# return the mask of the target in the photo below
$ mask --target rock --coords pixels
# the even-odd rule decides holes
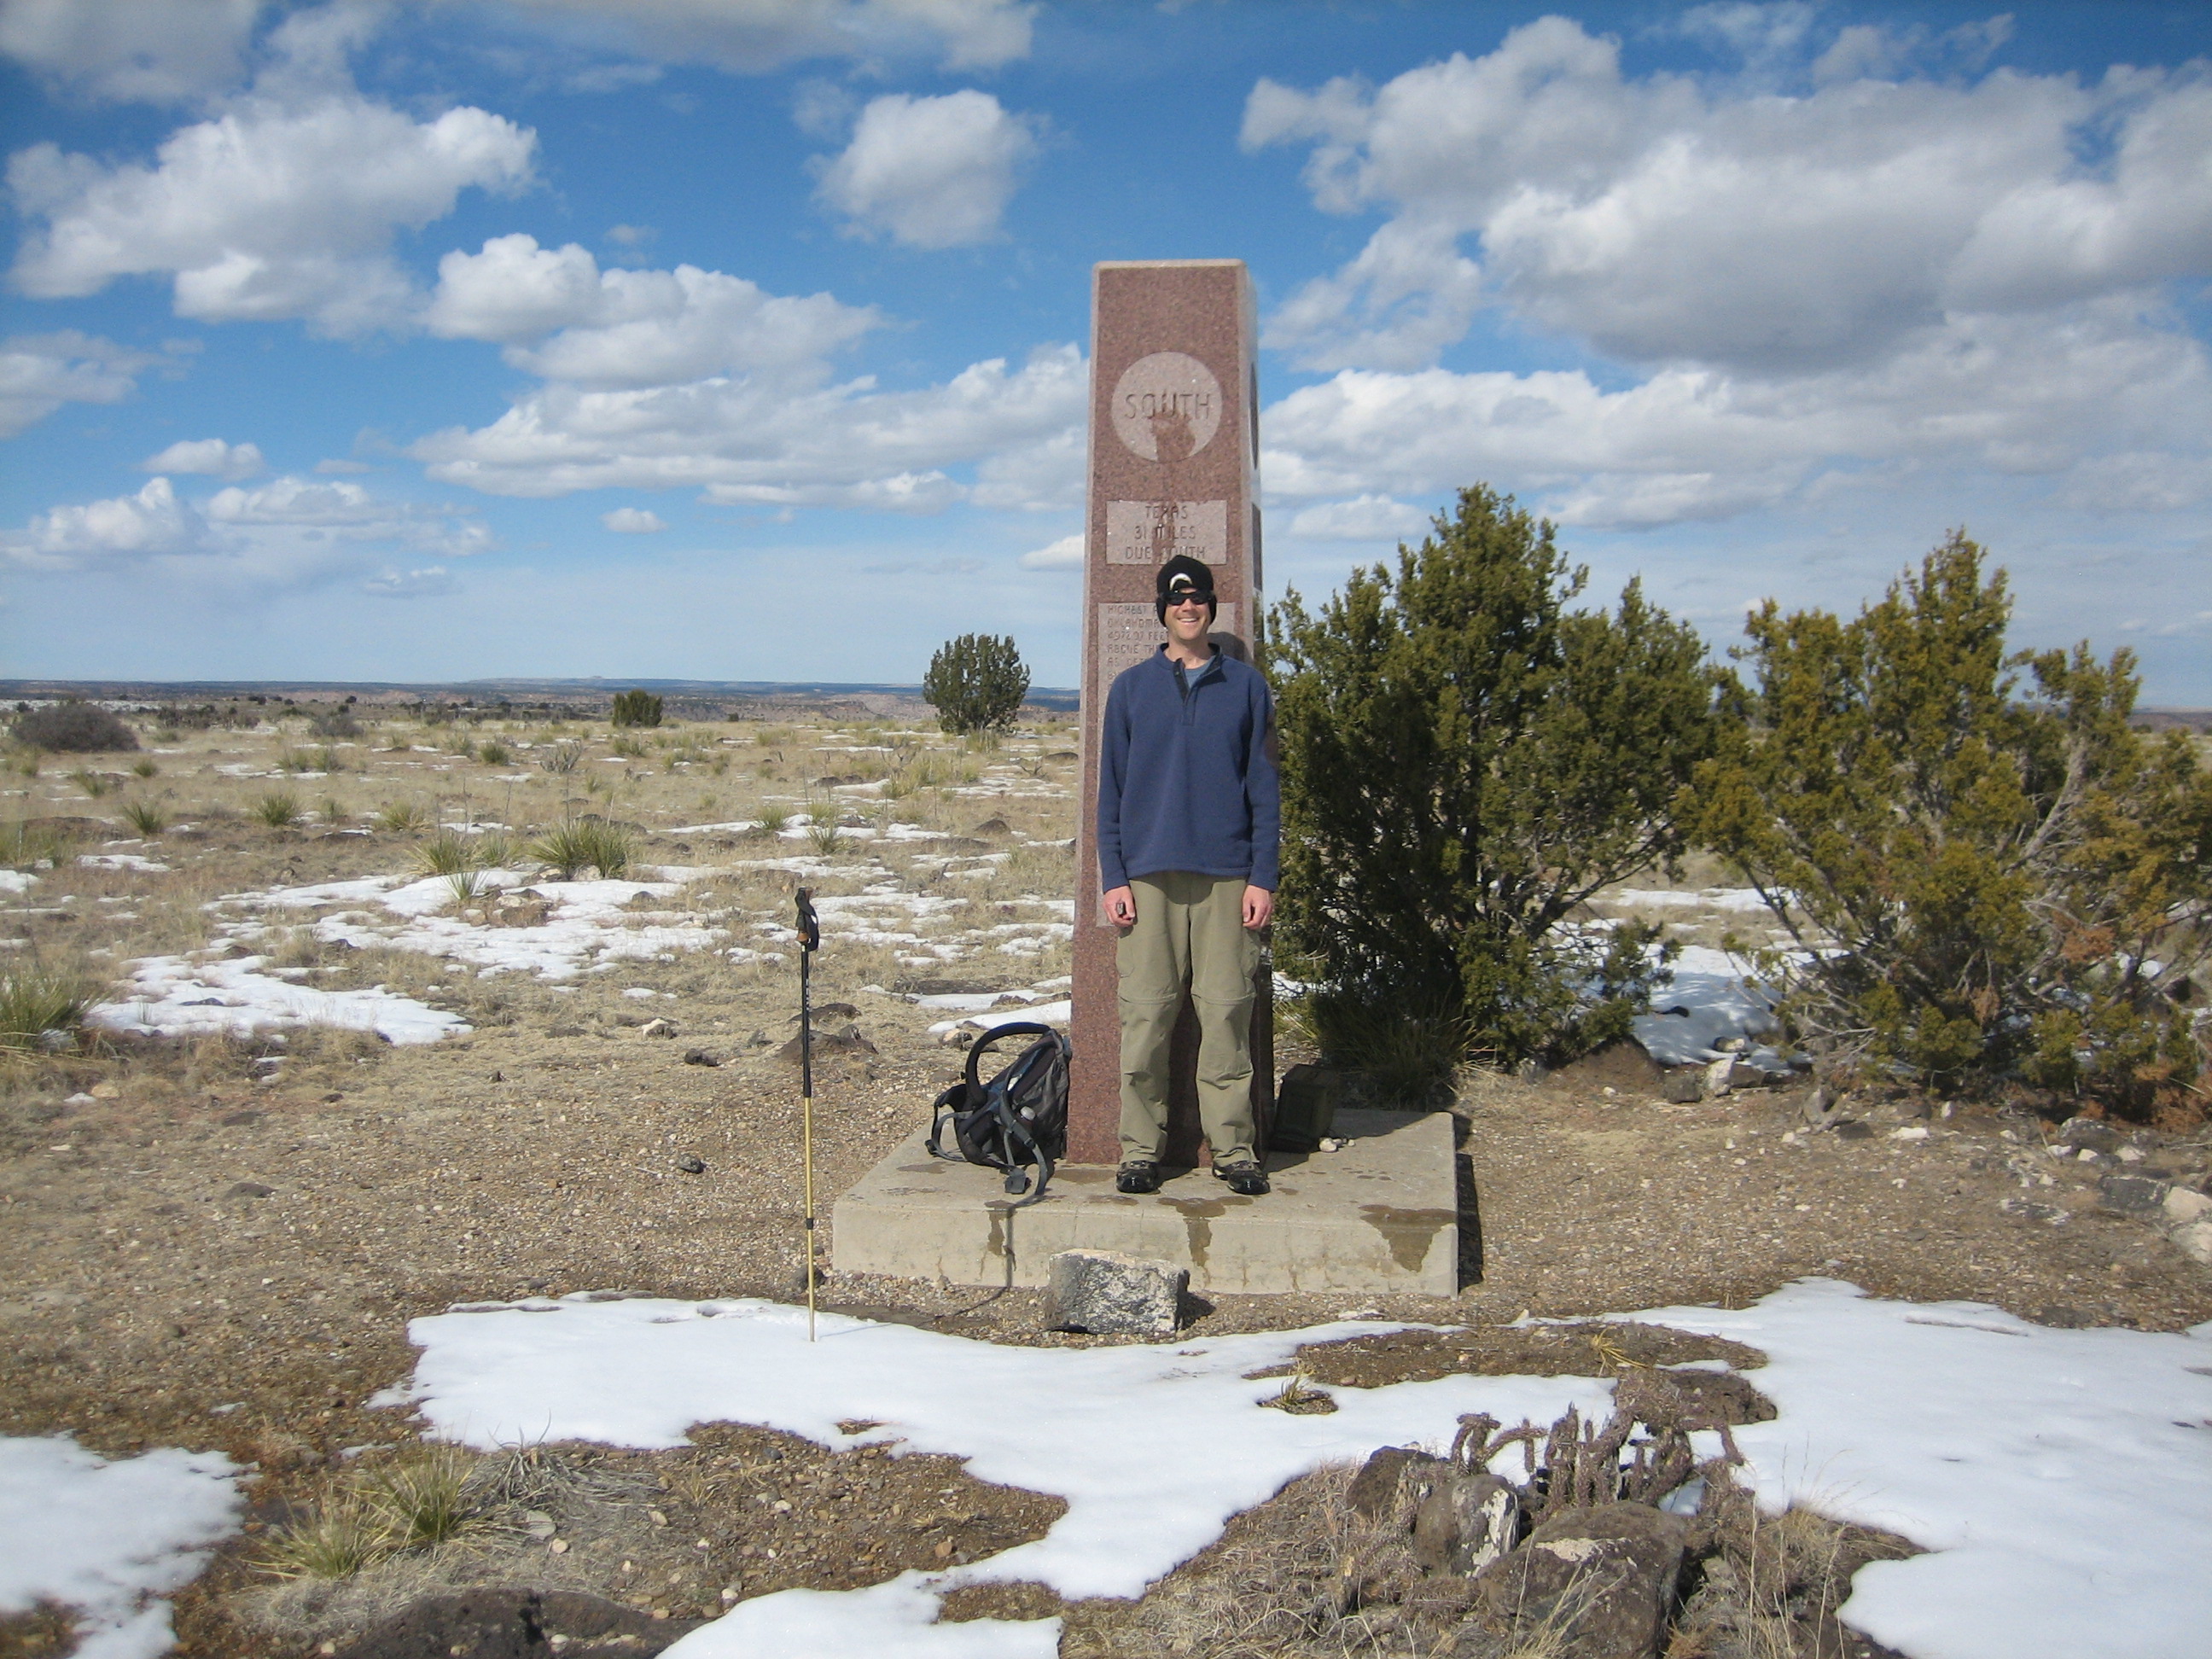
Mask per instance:
[[[2168,1182],[2148,1176],[2113,1172],[2102,1177],[2098,1187],[2100,1207],[2113,1213],[2146,1215],[2161,1211],[2169,1188]]]
[[[1838,1127],[1845,1097],[1825,1084],[1818,1084],[1801,1105],[1801,1117],[1808,1126],[1819,1130]]]
[[[695,1048],[687,1051],[683,1057],[684,1063],[689,1065],[718,1068],[722,1063],[720,1059],[702,1049]]]
[[[839,1054],[873,1054],[878,1052],[875,1045],[861,1033],[856,1024],[848,1024],[841,1032],[815,1031],[813,1037],[814,1057],[819,1060]],[[802,1059],[802,1036],[795,1034],[779,1049],[779,1058],[789,1065],[799,1066]]]
[[[1413,1554],[1430,1573],[1475,1574],[1510,1548],[1518,1528],[1518,1498],[1511,1487],[1486,1472],[1447,1468],[1416,1512],[1413,1532]]]
[[[1346,1503],[1354,1512],[1372,1522],[1386,1518],[1398,1504],[1401,1487],[1411,1481],[1417,1496],[1424,1498],[1434,1489],[1443,1472],[1449,1468],[1445,1459],[1408,1447],[1383,1447],[1371,1453],[1346,1489]]]
[[[994,816],[973,827],[969,834],[976,838],[994,836],[1005,836],[1010,833],[1010,827],[1003,818]]]
[[[1044,1310],[1046,1328],[1165,1338],[1174,1334],[1189,1275],[1187,1268],[1110,1251],[1077,1249],[1060,1252],[1048,1259],[1048,1279]]]
[[[1662,1079],[1661,1091],[1662,1099],[1671,1103],[1691,1104],[1702,1101],[1705,1096],[1706,1069],[1698,1066],[1669,1068]]]
[[[672,1039],[678,1035],[678,1028],[675,1023],[664,1018],[657,1018],[648,1021],[639,1028],[641,1035],[649,1037]]]
[[[275,1189],[264,1184],[251,1181],[239,1181],[226,1191],[225,1197],[260,1199],[272,1196]]]
[[[2170,1229],[2167,1236],[2173,1243],[2193,1261],[2202,1266],[2212,1267],[2212,1221],[2198,1221],[2186,1225]]]
[[[812,1017],[818,1021],[841,1018],[849,1020],[856,1018],[860,1012],[857,1006],[848,1002],[836,1001],[812,1005],[811,1012]],[[795,1024],[799,1022],[800,1016],[793,1013],[786,1023]]]
[[[2212,1199],[2201,1193],[2178,1185],[2170,1188],[2164,1196],[2160,1207],[2164,1218],[2169,1226],[2188,1226],[2212,1218]]]
[[[485,1589],[423,1596],[397,1615],[365,1631],[343,1649],[349,1659],[419,1659],[419,1656],[462,1653],[477,1659],[538,1659],[556,1652],[566,1659],[604,1659],[658,1655],[697,1626],[697,1619],[663,1618],[580,1592]]]
[[[706,1173],[708,1166],[695,1155],[684,1154],[675,1158],[676,1167],[685,1174],[697,1175]]]
[[[1998,1206],[2003,1213],[2022,1219],[2042,1222],[2054,1226],[2064,1224],[2069,1218],[2069,1212],[2062,1208],[2014,1196],[2003,1199]]]
[[[1705,1070],[1705,1086],[1708,1097],[1716,1097],[1725,1095],[1738,1085],[1739,1062],[1732,1054],[1723,1054],[1723,1057],[1711,1063]],[[1748,1081],[1747,1072],[1743,1080]]]
[[[228,1113],[217,1121],[224,1127],[244,1127],[259,1121],[264,1115],[262,1111],[252,1109],[242,1109]]]
[[[1632,1409],[1639,1420],[1650,1426],[1675,1426],[1692,1431],[1775,1420],[1778,1408],[1749,1379],[1735,1372],[1685,1369],[1638,1370],[1619,1385],[1615,1398],[1620,1406]]]
[[[1929,1138],[1930,1132],[1925,1126],[1913,1125],[1892,1130],[1887,1138],[1893,1141],[1904,1142],[1924,1141]]]
[[[1562,1511],[1539,1525],[1522,1547],[1491,1562],[1476,1577],[1481,1597],[1524,1635],[1547,1627],[1559,1639],[1545,1650],[1565,1659],[1649,1659],[1659,1650],[1690,1529],[1688,1521],[1645,1504],[1618,1503]]]
[[[2106,1123],[2100,1120],[2077,1115],[2066,1121],[2058,1129],[2056,1138],[2059,1142],[2076,1149],[2104,1153],[2114,1152],[2121,1143],[2121,1137]]]
[[[1854,1119],[1838,1122],[1832,1132],[1839,1140],[1866,1140],[1873,1138],[1874,1131],[1867,1123]]]

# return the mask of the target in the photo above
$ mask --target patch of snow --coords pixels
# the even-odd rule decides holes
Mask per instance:
[[[241,1501],[234,1483],[238,1470],[222,1454],[163,1448],[112,1463],[63,1437],[0,1439],[0,1613],[26,1613],[43,1600],[65,1605],[80,1614],[78,1659],[155,1659],[173,1645],[169,1606],[163,1598],[198,1576],[211,1547],[236,1528]]]
[[[1754,966],[1747,959],[1706,947],[1687,946],[1680,952],[1662,984],[1653,991],[1650,1013],[1635,1018],[1632,1026],[1637,1041],[1662,1066],[1713,1061],[1722,1055],[1717,1042],[1729,1038],[1754,1038],[1772,1030],[1775,994],[1754,977]]]
[[[16,896],[27,892],[40,880],[36,874],[9,869],[0,868],[0,895]]]
[[[1747,888],[1711,888],[1698,890],[1621,889],[1601,895],[1598,902],[1630,907],[1692,908],[1721,911],[1765,912],[1769,908],[1757,890]]]
[[[140,854],[112,853],[80,854],[76,861],[81,866],[98,869],[135,871],[147,872],[167,872],[172,868],[170,865],[149,859]]]
[[[696,1630],[663,1650],[665,1659],[752,1659],[771,1654],[781,1659],[850,1659],[856,1655],[896,1656],[896,1659],[1057,1659],[1062,1621],[1059,1618],[1027,1621],[983,1620],[938,1624],[940,1598],[927,1576],[910,1571],[884,1583],[848,1593],[791,1589],[740,1602],[726,1616]]]
[[[1066,1026],[1072,1019],[1072,1000],[1006,1010],[988,1011],[971,1014],[962,1019],[940,1021],[927,1028],[929,1035],[940,1036],[959,1028],[987,1031],[1006,1024],[1024,1022]]]
[[[126,1001],[98,1003],[86,1016],[87,1021],[110,1030],[143,1036],[225,1033],[237,1037],[315,1024],[374,1032],[397,1045],[427,1043],[472,1030],[460,1017],[376,987],[363,990],[328,992],[292,984],[266,971],[264,957],[250,956],[228,960],[193,960],[185,957],[154,957],[131,964],[134,994]]]
[[[1750,1467],[1741,1474],[1771,1510],[1794,1501],[1832,1517],[1903,1534],[1932,1553],[1862,1568],[1840,1617],[1876,1641],[1920,1659],[2017,1659],[2027,1654],[2068,1655],[2068,1659],[2182,1659],[2203,1653],[2212,1620],[2212,1323],[2183,1334],[2037,1327],[1983,1304],[1916,1304],[1874,1299],[1846,1284],[1815,1279],[1787,1287],[1741,1310],[1676,1307],[1624,1316],[1742,1341],[1769,1355],[1754,1381],[1779,1409],[1778,1419],[1732,1431]]]
[[[669,830],[663,833],[672,836],[714,833],[743,834],[761,827],[758,820],[737,820],[727,822],[679,826]]]

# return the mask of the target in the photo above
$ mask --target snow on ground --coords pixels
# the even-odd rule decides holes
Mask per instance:
[[[1768,908],[1765,900],[1755,888],[1710,888],[1700,890],[1615,889],[1602,894],[1600,902],[1629,908],[1685,908],[1711,910],[1764,912]]]
[[[129,968],[134,994],[122,1001],[99,1003],[87,1014],[87,1022],[110,1030],[144,1036],[229,1035],[240,1037],[313,1025],[376,1032],[394,1044],[428,1043],[473,1029],[457,1016],[376,987],[363,990],[324,991],[271,976],[261,955],[238,958],[170,957],[140,958]]]
[[[1301,1331],[1084,1350],[1006,1347],[827,1315],[810,1346],[803,1310],[757,1301],[586,1300],[580,1297],[420,1318],[409,1329],[423,1351],[413,1382],[379,1403],[415,1403],[439,1437],[487,1449],[526,1438],[672,1448],[696,1421],[731,1420],[775,1426],[839,1449],[877,1440],[965,1458],[976,1477],[1061,1495],[1070,1507],[1045,1538],[965,1567],[842,1595],[792,1590],[750,1600],[670,1648],[671,1659],[728,1659],[751,1653],[915,1659],[973,1654],[1044,1659],[1056,1650],[1056,1620],[976,1628],[971,1647],[925,1621],[940,1592],[963,1582],[1038,1578],[1069,1596],[1130,1595],[1213,1540],[1227,1519],[1305,1470],[1395,1443],[1447,1443],[1461,1412],[1547,1423],[1570,1403],[1602,1411],[1610,1385],[1596,1379],[1462,1376],[1334,1393],[1337,1413],[1294,1417],[1256,1405],[1280,1384],[1243,1374],[1285,1359],[1300,1343],[1392,1327],[1349,1322]],[[1932,1553],[1863,1569],[1843,1618],[1912,1659],[2000,1659],[2057,1652],[2074,1659],[2197,1659],[2212,1612],[2212,1324],[2183,1335],[2036,1328],[1982,1304],[1887,1303],[1833,1281],[1805,1280],[1742,1310],[1684,1307],[1620,1316],[1725,1336],[1768,1353],[1754,1380],[1779,1407],[1777,1420],[1735,1431],[1760,1498],[1900,1533]],[[840,1420],[878,1425],[848,1436]]]
[[[19,895],[27,892],[38,881],[38,876],[10,869],[0,869],[0,895]]]
[[[1753,1039],[1773,1028],[1774,994],[1753,977],[1753,964],[1745,958],[1709,947],[1684,946],[1670,968],[1668,978],[1652,994],[1650,1013],[1636,1018],[1632,1025],[1637,1040],[1662,1066],[1716,1060],[1722,1055],[1717,1042],[1729,1038]]]
[[[155,873],[168,872],[173,866],[141,855],[125,853],[81,854],[76,860],[78,865],[93,868]]]
[[[154,1659],[172,1646],[170,1609],[162,1596],[184,1586],[203,1569],[208,1550],[235,1528],[240,1505],[234,1465],[222,1455],[163,1448],[111,1463],[64,1437],[46,1438],[0,1438],[0,1613],[26,1613],[43,1601],[67,1605],[80,1614],[78,1659]]]
[[[1010,1023],[1030,1023],[1066,1026],[1072,1021],[1072,999],[1038,1005],[978,1011],[960,1018],[937,1022],[927,1028],[929,1035],[941,1036],[959,1028],[984,1032]]]

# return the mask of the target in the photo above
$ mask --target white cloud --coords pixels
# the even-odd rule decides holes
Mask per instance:
[[[503,118],[465,106],[423,120],[346,91],[315,90],[301,96],[288,82],[276,93],[249,95],[214,118],[179,129],[159,146],[154,163],[105,163],[46,142],[12,155],[7,180],[19,211],[32,223],[14,266],[16,285],[35,298],[80,297],[98,292],[119,276],[171,276],[177,313],[211,322],[306,318],[321,332],[343,336],[403,321],[414,302],[410,281],[389,250],[397,230],[419,228],[451,212],[461,190],[515,191],[531,181],[536,135]]]
[[[56,507],[32,520],[27,532],[0,539],[0,545],[15,563],[33,569],[65,569],[161,554],[194,552],[209,544],[208,526],[198,511],[178,497],[168,478],[157,477],[149,480],[136,495]]]
[[[14,437],[69,402],[112,404],[132,393],[137,373],[158,361],[155,356],[126,348],[106,339],[70,331],[45,335],[13,337],[0,342],[0,438]]]
[[[466,557],[495,544],[489,530],[474,517],[451,507],[422,505],[373,496],[359,484],[283,477],[257,489],[224,488],[202,504],[180,498],[168,477],[155,477],[135,495],[58,507],[33,518],[23,532],[0,534],[0,556],[24,570],[41,573],[116,568],[196,587],[275,588],[363,575],[380,547],[403,546],[444,558]]]
[[[326,458],[317,462],[313,471],[319,475],[356,475],[366,473],[374,470],[369,464],[350,459]]]
[[[550,379],[606,388],[665,386],[726,372],[811,373],[819,358],[878,325],[875,310],[843,306],[829,295],[774,296],[744,279],[684,264],[672,270],[600,270],[592,253],[577,244],[544,249],[528,234],[511,234],[487,240],[480,252],[449,252],[440,263],[440,282],[424,320],[434,334],[503,342],[510,364]]]
[[[1018,563],[1023,568],[1048,570],[1081,569],[1085,558],[1085,535],[1076,532],[1018,556]]]
[[[1246,104],[1243,143],[1307,145],[1306,183],[1323,211],[1386,215],[1359,256],[1298,291],[1268,320],[1266,339],[1337,378],[1293,393],[1267,416],[1269,489],[1279,495],[1440,492],[1480,478],[1535,494],[1568,522],[1626,526],[1728,516],[1892,468],[2081,477],[2069,499],[2151,505],[2195,500],[2208,465],[2206,353],[2167,301],[2163,285],[2212,275],[2212,82],[2195,71],[2112,70],[2097,82],[2008,72],[1885,80],[1921,64],[1975,64],[2003,40],[1996,24],[1934,35],[1828,29],[1815,7],[1723,5],[1685,14],[1677,30],[1723,44],[1744,65],[1736,76],[1623,76],[1617,46],[1557,16],[1513,31],[1493,53],[1425,64],[1377,88],[1344,79],[1304,92],[1261,81]],[[1429,368],[1486,307],[1641,374],[1613,388],[1583,373],[1458,374]]]
[[[250,442],[233,445],[217,437],[196,441],[179,441],[141,464],[142,470],[152,472],[204,475],[234,482],[252,477],[264,469],[264,458],[257,446]]]
[[[402,572],[388,568],[361,582],[360,590],[372,596],[403,599],[441,595],[457,592],[460,584],[441,565]]]
[[[628,0],[617,9],[599,0],[516,0],[519,5],[545,18],[575,17],[596,37],[613,36],[640,54],[672,61],[702,62],[738,73],[758,73],[812,58],[935,58],[947,69],[990,68],[1028,55],[1034,6],[1018,0]]]
[[[1838,79],[1789,98],[1667,74],[1624,78],[1616,45],[1556,16],[1514,30],[1494,53],[1428,64],[1373,90],[1341,80],[1306,94],[1261,81],[1247,103],[1245,144],[1310,143],[1307,178],[1318,205],[1333,213],[1383,209],[1390,219],[1362,259],[1292,301],[1270,336],[1326,368],[1361,361],[1381,367],[1434,344],[1429,313],[1463,306],[1468,272],[1437,250],[1462,236],[1478,243],[1490,301],[1625,362],[1696,362],[1759,374],[1874,360],[1906,336],[1960,310],[2035,308],[2091,298],[2212,269],[2212,185],[2200,162],[2212,145],[2212,83],[2194,73],[2114,70],[2092,87],[2068,76],[1994,73],[1977,81]],[[1762,52],[1805,45],[1790,9],[1707,8],[1717,27],[1769,32]],[[1422,262],[1437,271],[1409,326],[1392,321],[1419,289]]]
[[[165,103],[191,99],[236,86],[245,74],[246,55],[264,0],[8,0],[0,6],[0,52],[82,95],[110,100]]]
[[[1318,540],[1391,541],[1420,536],[1429,526],[1429,516],[1418,508],[1383,495],[1364,494],[1350,500],[1323,503],[1305,508],[1291,519],[1287,533],[1293,538]]]
[[[1018,370],[999,359],[972,365],[944,385],[902,392],[879,391],[869,379],[830,385],[825,365],[793,365],[784,374],[732,376],[644,389],[591,390],[557,381],[529,392],[495,422],[474,431],[456,428],[425,436],[408,450],[435,479],[501,495],[549,497],[590,489],[696,488],[717,504],[775,507],[842,506],[906,512],[935,512],[971,493],[945,470],[1056,441],[1079,443],[1087,391],[1085,363],[1073,346],[1041,348]]]
[[[651,510],[622,507],[601,515],[600,522],[609,531],[623,533],[655,533],[667,529],[666,522]]]
[[[860,112],[850,145],[821,169],[821,195],[861,233],[884,232],[909,246],[933,249],[983,242],[997,235],[1002,214],[1015,189],[1017,169],[1036,152],[1036,142],[1027,118],[1007,112],[990,94],[965,89],[936,98],[890,94],[873,100]]]

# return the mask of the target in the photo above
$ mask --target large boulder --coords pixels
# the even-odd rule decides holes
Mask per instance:
[[[1163,1261],[1150,1261],[1113,1251],[1074,1249],[1049,1257],[1044,1321],[1048,1329],[1158,1338],[1171,1337],[1177,1328],[1181,1304],[1188,1283],[1188,1269]]]
[[[1559,1659],[1651,1659],[1658,1651],[1674,1603],[1690,1525],[1685,1519],[1642,1504],[1617,1503],[1561,1511],[1539,1524],[1520,1547],[1491,1562],[1478,1576],[1479,1592],[1495,1616],[1524,1636],[1543,1629],[1553,1635]]]

